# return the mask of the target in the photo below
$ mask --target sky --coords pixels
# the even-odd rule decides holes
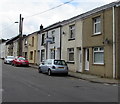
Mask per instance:
[[[19,23],[15,23],[15,22],[19,22],[19,15],[22,14],[23,19],[24,17],[23,24],[23,34],[25,34],[27,35],[34,32],[39,30],[41,24],[44,26],[42,27],[46,27],[55,23],[61,21],[68,19],[86,12],[93,9],[104,5],[113,2],[117,0],[1,0],[0,7],[0,38],[7,39],[9,39],[18,35],[19,33]],[[66,4],[64,4],[64,3],[66,2],[70,2]],[[56,8],[54,9],[50,10],[52,9],[50,8]],[[63,6],[61,6],[58,5],[62,5]]]

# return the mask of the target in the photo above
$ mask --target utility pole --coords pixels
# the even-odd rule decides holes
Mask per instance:
[[[22,37],[23,25],[23,19],[24,19],[21,15],[20,13],[20,15],[19,28],[19,54],[17,55],[22,56]]]

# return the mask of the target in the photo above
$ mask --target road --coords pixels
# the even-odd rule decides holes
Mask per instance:
[[[70,77],[68,76],[59,76],[53,75],[55,76],[49,76],[45,74],[39,74],[36,69],[29,67],[15,67],[10,65],[4,64],[2,64],[2,97],[3,102],[117,102],[118,100],[118,86],[116,85],[102,84],[98,83],[94,83],[87,81]]]

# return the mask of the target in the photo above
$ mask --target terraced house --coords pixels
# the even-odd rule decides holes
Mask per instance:
[[[40,34],[38,36],[39,41],[38,42],[39,58],[39,62],[41,63],[43,61],[47,59],[61,59],[61,23],[59,22],[54,24],[53,24],[41,30],[40,29]]]
[[[84,15],[82,19],[83,19],[83,39],[82,37],[83,45],[83,71],[84,73],[98,75],[103,77],[118,78],[120,77],[120,56],[119,58],[120,52],[120,12],[120,2],[118,1],[119,2],[114,2],[95,9],[84,14],[82,15]]]
[[[82,58],[82,25],[81,16],[76,16],[78,17],[74,17],[68,20],[63,21],[62,24],[62,43],[61,41],[62,45],[61,49],[62,53],[61,51],[62,55],[62,59],[66,60],[67,64],[68,62],[69,70],[76,72],[82,72],[82,63],[83,65]]]
[[[28,35],[27,40],[27,53],[28,51],[27,55],[28,59],[31,64],[37,64],[37,59],[39,58],[37,58],[38,44],[38,32],[40,31],[35,31],[37,32],[34,32]],[[25,40],[24,41],[25,43]]]
[[[120,12],[120,1],[116,1],[118,2],[113,2],[109,4],[97,8],[77,16],[65,21],[62,25],[62,59],[64,59],[68,62],[69,68],[72,71],[77,72],[81,72],[83,73],[97,75],[103,77],[115,78],[119,78],[120,76],[120,60],[119,56],[120,50],[119,48],[120,44],[120,18],[119,20]]]

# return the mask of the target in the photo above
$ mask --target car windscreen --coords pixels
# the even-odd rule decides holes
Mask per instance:
[[[27,60],[23,57],[20,57],[17,59],[22,60]]]
[[[63,60],[54,60],[54,64],[57,65],[66,65],[66,62]]]

